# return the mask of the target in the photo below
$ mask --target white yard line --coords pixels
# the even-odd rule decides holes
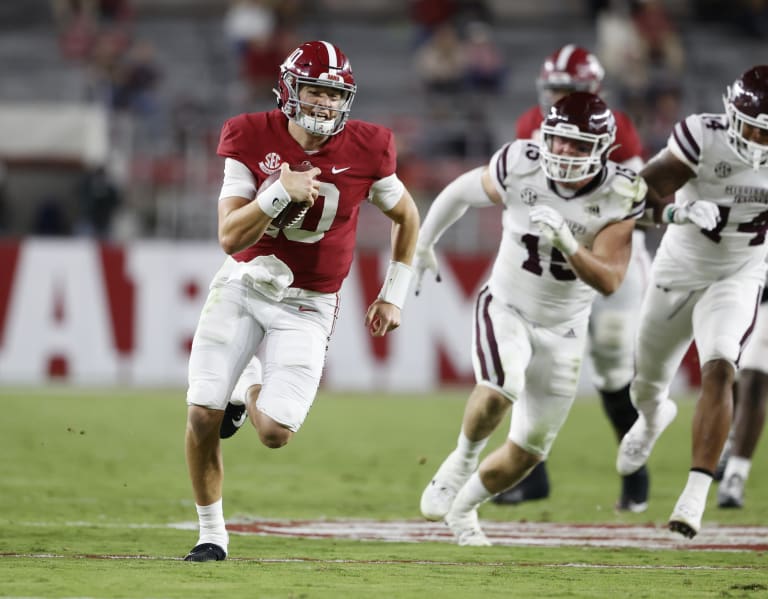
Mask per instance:
[[[530,546],[551,547],[583,547],[704,550],[713,551],[768,551],[768,527],[756,526],[730,526],[708,525],[692,540],[688,541],[660,526],[620,524],[578,524],[482,521],[483,529],[494,545],[520,547]],[[233,534],[299,538],[399,542],[453,542],[452,534],[443,523],[417,520],[384,521],[353,519],[323,520],[297,520],[253,519],[228,521],[227,528]],[[67,522],[64,526],[106,528],[146,528],[150,529],[171,528],[186,530],[197,530],[197,522],[185,522],[165,524],[125,523]],[[61,526],[61,523],[32,522],[17,522],[16,525],[39,526]]]

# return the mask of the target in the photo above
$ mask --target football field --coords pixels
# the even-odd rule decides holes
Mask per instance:
[[[650,509],[644,514],[614,513],[619,483],[614,470],[616,443],[596,398],[578,399],[549,460],[551,498],[517,506],[482,505],[479,518],[495,546],[487,548],[457,547],[443,524],[425,522],[417,512],[420,492],[456,440],[466,390],[421,395],[320,394],[303,428],[288,446],[274,451],[261,446],[254,431],[247,428],[223,444],[225,463],[224,509],[231,536],[227,562],[196,564],[180,561],[196,540],[196,516],[184,462],[183,443],[186,409],[183,390],[1,389],[0,433],[0,597],[89,598],[273,597],[278,598],[353,597],[768,597],[768,451],[764,440],[758,448],[747,489],[746,508],[737,511],[717,509],[713,484],[702,531],[692,542],[670,535],[663,526],[685,481],[689,463],[692,398],[679,398],[680,413],[658,443],[650,462],[652,483]],[[489,448],[501,441],[507,431],[498,430]]]

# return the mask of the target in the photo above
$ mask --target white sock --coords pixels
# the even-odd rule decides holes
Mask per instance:
[[[475,509],[484,502],[491,498],[494,494],[489,491],[483,484],[479,476],[479,472],[475,471],[459,491],[450,510],[460,512],[468,512]]]
[[[689,474],[687,483],[681,496],[684,496],[695,499],[700,502],[705,504],[709,489],[713,480],[711,476],[699,471],[690,471]]]
[[[730,476],[734,474],[738,475],[745,481],[747,480],[751,467],[751,459],[733,455],[731,455],[728,460],[722,480],[727,481]]]
[[[197,544],[208,543],[212,543],[221,547],[227,554],[228,540],[228,533],[226,529],[223,511],[222,498],[212,504],[205,506],[196,505],[199,522],[199,538]]]
[[[464,433],[462,428],[458,437],[456,451],[456,455],[467,464],[472,466],[473,470],[477,463],[480,454],[487,444],[489,439],[489,437],[479,441],[471,441]]]

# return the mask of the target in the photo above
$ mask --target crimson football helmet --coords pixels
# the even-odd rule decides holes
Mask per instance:
[[[286,116],[311,133],[319,135],[334,135],[342,130],[349,116],[350,108],[356,92],[356,86],[349,60],[339,48],[325,41],[310,41],[302,44],[291,53],[281,65],[278,86],[274,91],[277,96],[277,104]],[[313,104],[299,101],[299,88],[304,85],[329,87],[342,92],[342,100],[339,106],[332,109],[333,118],[327,120],[313,115]]]
[[[728,88],[723,98],[729,125],[727,133],[729,145],[740,159],[757,170],[768,165],[768,116],[768,65],[761,65],[749,69]],[[744,133],[744,125],[762,130],[764,143],[758,143],[747,138]]]
[[[613,114],[604,102],[597,95],[587,92],[574,92],[560,99],[551,107],[542,124],[541,129],[543,143],[541,149],[541,164],[545,174],[549,179],[560,182],[572,182],[581,181],[592,177],[600,171],[606,161],[615,139],[616,126]],[[557,153],[553,152],[555,136],[574,142],[579,146],[576,153],[571,152]]]
[[[584,91],[597,94],[600,89],[604,74],[604,69],[594,55],[582,47],[572,44],[568,44],[557,50],[544,61],[536,82],[542,114],[546,115],[551,107],[562,95],[576,91]]]

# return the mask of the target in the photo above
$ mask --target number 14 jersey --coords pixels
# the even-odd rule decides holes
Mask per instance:
[[[744,274],[752,270],[756,279],[763,280],[765,275],[765,260],[768,247],[764,241],[768,227],[768,167],[756,171],[739,159],[727,143],[727,120],[724,114],[692,114],[675,126],[666,146],[672,154],[691,168],[696,176],[690,180],[676,193],[675,204],[684,205],[700,199],[717,203],[720,213],[720,221],[715,229],[707,231],[692,225],[669,225],[655,258],[653,270],[656,283],[667,288],[703,288],[714,282],[738,273]]]

